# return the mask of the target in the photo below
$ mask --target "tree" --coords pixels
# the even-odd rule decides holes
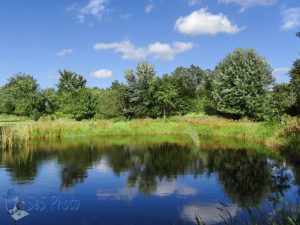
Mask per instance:
[[[37,95],[39,88],[37,81],[30,75],[22,73],[18,73],[10,78],[9,79],[7,84],[2,88],[0,93],[1,97],[0,109],[2,113],[12,114],[24,116],[29,116],[33,113],[36,108],[37,100]]]
[[[165,75],[161,78],[157,78],[156,83],[157,88],[155,92],[155,96],[156,102],[159,107],[161,114],[165,118],[170,115],[172,110],[175,106],[177,97],[178,97],[178,93],[176,87],[172,84],[170,75]]]
[[[132,70],[127,70],[125,73],[125,78],[127,82],[125,94],[125,101],[126,105],[125,108],[124,113],[128,118],[134,118],[155,117],[154,106],[154,89],[155,75],[156,73],[154,67],[146,62],[142,62],[137,65],[136,72]]]
[[[192,65],[188,68],[182,67],[177,67],[171,76],[172,76],[172,81],[178,91],[178,96],[176,104],[176,111],[181,114],[185,114],[198,109],[194,106],[196,106],[196,102],[199,96],[199,89],[201,84],[203,84],[205,78],[205,74],[203,70],[196,66]]]
[[[58,88],[58,92],[73,92],[85,87],[86,83],[86,79],[81,75],[71,71],[67,70],[60,70],[59,73],[59,82],[57,86]]]
[[[273,116],[280,118],[283,114],[288,112],[292,105],[294,104],[295,100],[295,96],[289,84],[278,84],[273,87],[273,91],[271,97],[271,108]]]
[[[12,96],[9,92],[8,88],[3,87],[3,88],[0,89],[0,113],[9,114],[13,114],[15,109],[14,101],[13,100]]]
[[[227,116],[236,118],[245,117],[249,117],[255,119],[261,119],[265,116],[265,112],[268,107],[268,102],[266,97],[273,83],[272,72],[271,68],[265,59],[260,56],[252,49],[243,49],[239,48],[227,56],[223,61],[219,63],[215,70],[215,88],[213,95],[218,112]]]
[[[38,102],[37,104],[38,110],[41,114],[48,115],[54,114],[58,109],[59,106],[58,101],[58,96],[56,92],[53,88],[48,88],[43,90],[38,93]]]
[[[291,78],[290,85],[291,83],[291,88],[296,98],[295,104],[292,107],[292,114],[299,115],[300,113],[300,59],[297,59],[294,63],[292,68],[289,73],[289,74]]]
[[[95,98],[95,106],[96,116],[99,118],[108,119],[116,117],[121,117],[123,114],[124,103],[123,99],[124,93],[124,86],[118,82],[116,81],[114,82],[113,82],[111,87],[106,89],[102,89],[96,88],[92,89],[94,100]]]
[[[92,92],[90,89],[86,88],[80,88],[77,92],[76,91],[72,97],[74,98],[74,100],[71,109],[70,113],[73,115],[74,119],[78,120],[87,119],[94,117],[95,113],[95,105]]]
[[[86,88],[86,81],[83,76],[71,71],[63,70],[58,72],[60,76],[58,86],[57,84],[58,89],[59,99],[59,110],[66,114],[71,114],[74,119],[78,120],[90,118],[95,114],[94,107],[93,97],[92,93],[90,89]]]

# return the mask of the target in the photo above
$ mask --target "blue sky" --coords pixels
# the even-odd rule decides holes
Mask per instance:
[[[255,49],[266,58],[274,70],[278,82],[285,82],[289,80],[286,74],[295,59],[299,57],[300,47],[300,39],[294,35],[300,28],[300,0],[53,0],[49,1],[31,0],[2,0],[0,11],[0,55],[1,59],[0,74],[0,86],[4,85],[10,75],[20,72],[32,74],[38,81],[42,87],[54,87],[57,82],[57,71],[64,68],[76,71],[86,78],[89,86],[108,87],[113,80],[124,81],[123,75],[125,69],[134,68],[139,61],[147,61],[155,65],[157,74],[171,73],[177,66],[199,65],[202,69],[212,69],[229,53],[238,47]]]

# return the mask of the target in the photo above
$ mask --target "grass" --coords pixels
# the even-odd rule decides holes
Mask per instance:
[[[126,121],[96,120],[76,121],[68,119],[60,119],[52,121],[45,119],[38,121],[34,121],[27,119],[15,117],[10,118],[4,116],[0,116],[0,124],[1,134],[0,141],[3,149],[12,149],[31,141],[36,140],[50,140],[70,138],[74,137],[111,136],[131,136],[144,135],[148,136],[173,135],[184,135],[190,137],[195,146],[199,144],[198,135],[211,137],[234,138],[246,141],[260,143],[272,147],[279,145],[283,142],[278,138],[279,130],[278,126],[244,120],[237,121],[214,117],[200,117],[190,116],[174,117],[167,119],[141,119]]]

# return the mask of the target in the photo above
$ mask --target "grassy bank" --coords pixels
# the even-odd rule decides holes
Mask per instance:
[[[44,119],[45,120],[35,121],[15,118],[11,119],[8,118],[0,120],[1,134],[1,144],[2,148],[11,149],[17,147],[21,144],[34,140],[49,140],[76,137],[99,136],[129,136],[144,135],[148,136],[153,135],[184,135],[189,136],[196,143],[198,135],[214,137],[226,137],[235,138],[252,142],[262,143],[268,146],[278,146],[283,144],[285,138],[280,138],[280,126],[276,125],[268,125],[264,123],[259,123],[246,120],[237,121],[214,117],[184,116],[182,117],[174,117],[166,120],[160,119],[148,119],[125,121],[96,120],[82,121],[79,122],[74,120],[62,119],[52,121]]]

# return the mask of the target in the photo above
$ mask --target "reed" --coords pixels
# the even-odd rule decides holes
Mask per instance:
[[[76,137],[101,136],[109,136],[160,135],[185,135],[190,137],[195,146],[199,146],[199,136],[216,137],[224,137],[235,138],[246,141],[272,145],[274,139],[279,143],[277,136],[279,128],[273,125],[269,125],[245,120],[241,121],[228,120],[216,117],[194,118],[182,116],[184,117],[175,117],[168,119],[142,119],[127,121],[120,121],[116,122],[108,120],[99,120],[75,121],[66,119],[62,119],[53,121],[27,121],[7,123],[0,123],[1,131],[1,136],[0,140],[2,149],[12,149],[20,147],[33,140],[53,140]]]

